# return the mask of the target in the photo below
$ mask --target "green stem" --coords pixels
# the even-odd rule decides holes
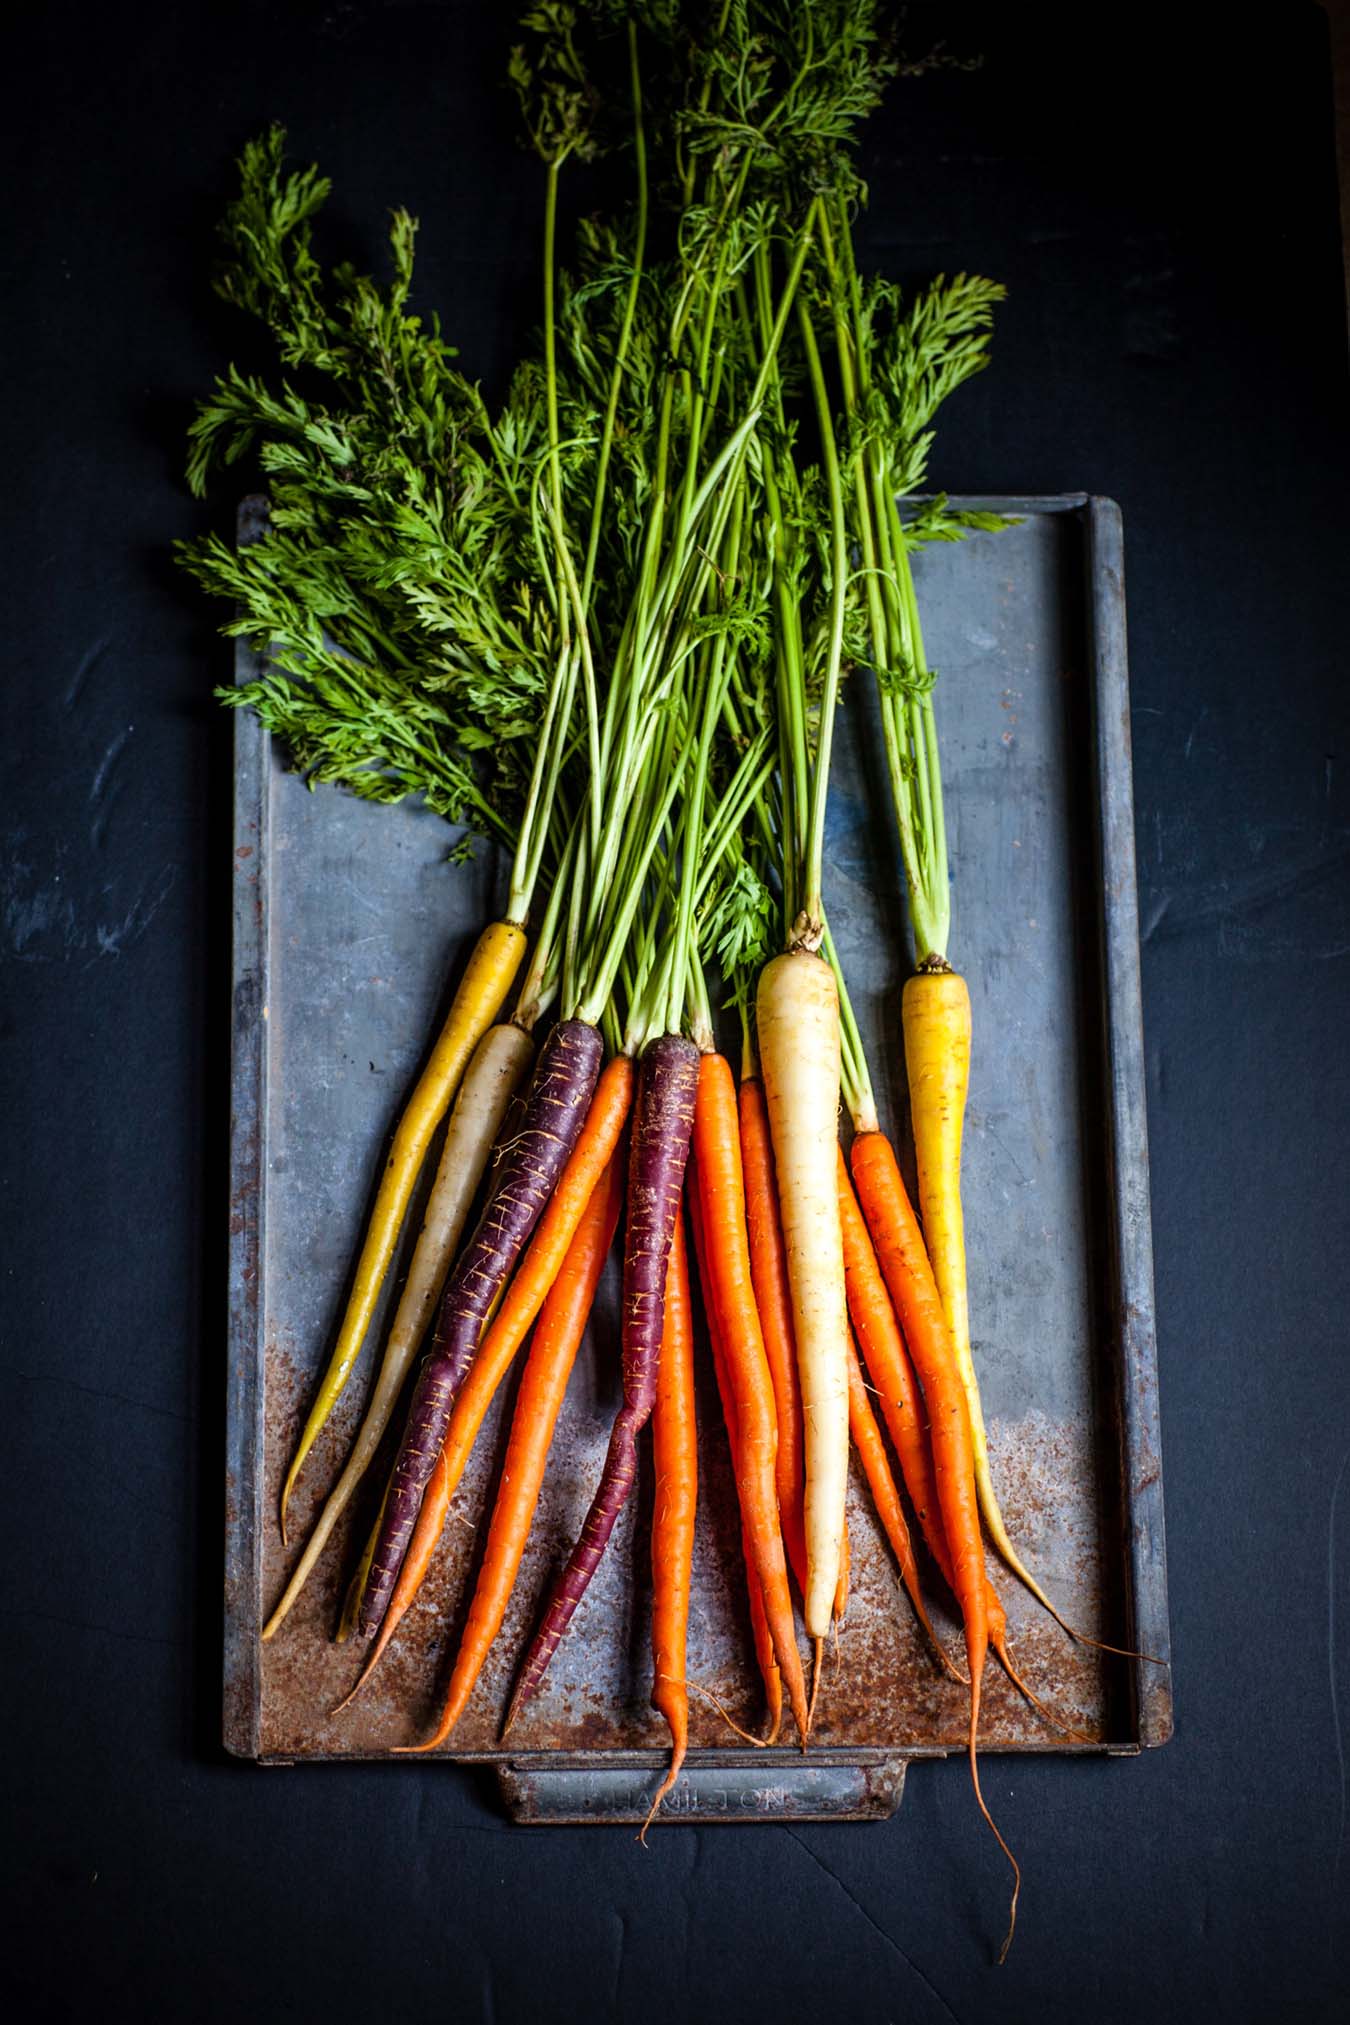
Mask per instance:
[[[637,219],[633,260],[612,374],[598,457],[590,533],[582,578],[582,608],[589,612],[599,546],[602,513],[614,436],[621,382],[630,344],[643,271],[649,208],[647,164],[636,25],[631,17],[627,26],[637,184]]]
[[[563,902],[571,886],[577,846],[577,832],[575,825],[560,856],[557,875],[554,880],[531,960],[520,988],[512,1021],[528,1032],[537,1021],[552,994],[546,991],[546,981],[552,971],[556,992],[558,965],[556,943]]]
[[[800,930],[794,925],[793,938],[804,947],[817,948],[824,930],[823,887],[824,831],[833,733],[841,672],[848,575],[848,559],[843,492],[832,417],[817,341],[806,305],[798,300],[798,316],[819,426],[829,502],[831,535],[831,612],[827,666],[820,704],[804,868]]]
[[[675,953],[670,998],[667,1009],[667,1031],[678,1031],[682,1020],[686,987],[698,968],[694,931],[695,898],[704,845],[703,816],[714,737],[729,676],[729,639],[725,631],[715,636],[710,656],[711,668],[704,682],[698,744],[686,784],[682,874],[673,943]],[[737,484],[727,544],[728,575],[734,583],[741,560],[745,502],[744,484]]]
[[[894,487],[883,451],[875,443],[855,468],[855,508],[866,581],[870,633],[879,689],[887,765],[897,819],[917,964],[944,963],[950,930],[950,884],[938,743],[916,595]],[[838,243],[823,215],[820,246],[830,276],[838,362],[847,411],[854,414],[871,391],[871,368],[862,296],[847,216],[837,207]]]
[[[688,992],[690,1011],[689,1024],[691,1037],[702,1053],[712,1053],[715,1048],[714,1025],[705,974],[696,949],[690,951]]]
[[[570,567],[563,524],[556,365],[555,261],[558,184],[562,158],[548,164],[545,206],[543,291],[547,422],[549,445],[550,518],[556,547],[559,575],[552,592],[560,624],[559,654],[553,673],[512,868],[507,919],[525,921],[540,871],[554,798],[568,738],[579,661],[570,641],[569,605],[573,602],[566,593],[560,576]],[[543,543],[535,538],[543,561]]]
[[[839,1003],[841,1039],[841,1090],[856,1133],[878,1130],[878,1115],[863,1042],[833,939],[826,924],[823,942],[823,953],[834,974]]]
[[[626,885],[621,890],[610,915],[607,934],[599,956],[589,968],[589,976],[581,996],[569,1016],[594,1021],[611,993],[642,896],[643,886],[682,781],[683,768],[671,764],[657,805],[650,817],[641,819],[638,832],[645,839]]]
[[[749,992],[739,995],[737,1003],[741,1033],[741,1056],[740,1079],[743,1083],[758,1076],[758,1061],[753,1019],[751,1013]]]
[[[543,284],[545,375],[548,439],[550,450],[552,494],[555,520],[560,527],[563,519],[562,506],[561,473],[557,457],[559,434],[556,353],[555,268],[557,198],[562,157],[548,164],[545,207],[543,258]]]

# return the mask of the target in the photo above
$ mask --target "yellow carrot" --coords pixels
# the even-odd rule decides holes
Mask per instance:
[[[304,1461],[340,1397],[367,1332],[417,1178],[432,1139],[479,1041],[498,1015],[519,966],[526,940],[523,929],[511,922],[494,922],[484,929],[472,953],[441,1033],[397,1126],[356,1270],[352,1291],[334,1349],[285,1479],[280,1500],[280,1527],[285,1543],[287,1503]]]
[[[1016,1553],[1000,1510],[991,1476],[986,1430],[971,1348],[960,1175],[963,1126],[971,1056],[971,1006],[965,979],[950,969],[924,971],[906,981],[902,1001],[902,1019],[921,1214],[926,1245],[949,1328],[968,1412],[979,1504],[991,1538],[1004,1560],[1052,1615],[1064,1622]]]
[[[384,1496],[382,1498],[360,1558],[348,1584],[333,1642],[340,1645],[348,1642],[355,1628],[358,1606],[378,1539],[384,1508]]]

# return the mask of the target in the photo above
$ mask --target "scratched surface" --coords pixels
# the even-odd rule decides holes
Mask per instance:
[[[999,1492],[1014,1538],[1067,1617],[1089,1634],[1128,1644],[1135,1621],[1129,1557],[1110,1211],[1116,1174],[1107,1129],[1108,1052],[1100,992],[1103,928],[1083,514],[1032,503],[1019,526],[922,555],[918,582],[939,697],[954,887],[953,959],[970,980],[976,1034],[965,1167],[973,1335]],[[446,827],[418,809],[376,809],[327,790],[310,795],[241,719],[238,936],[254,958],[257,1117],[236,1097],[236,1394],[232,1408],[227,1740],[246,1755],[292,1759],[377,1755],[415,1738],[428,1719],[472,1589],[478,1536],[499,1470],[514,1386],[504,1387],[456,1499],[436,1567],[370,1690],[343,1716],[329,1715],[359,1669],[359,1652],[330,1642],[344,1583],[371,1509],[360,1499],[276,1641],[260,1649],[256,1633],[341,1462],[361,1414],[378,1328],[299,1484],[289,1554],[276,1527],[278,1484],[333,1337],[385,1140],[470,941],[497,903],[500,868],[488,852],[469,871],[445,868]],[[826,896],[868,1047],[884,1121],[907,1135],[898,999],[908,964],[879,734],[863,682],[847,695],[832,791]],[[848,1616],[821,1690],[813,1759],[929,1752],[961,1746],[964,1699],[926,1652],[856,1470],[849,1494],[854,1579]],[[513,1754],[659,1752],[664,1726],[651,1710],[646,1558],[651,1494],[648,1469],[541,1694],[513,1734]],[[492,1756],[515,1661],[590,1498],[619,1391],[615,1284],[603,1287],[555,1440],[539,1512],[506,1624],[455,1740],[455,1756]],[[759,1720],[726,1447],[705,1356],[700,1369],[700,1506],[688,1672],[745,1724]],[[1130,1666],[1067,1640],[1011,1578],[999,1581],[1022,1671],[1062,1720],[1097,1748],[1131,1749],[1143,1735]],[[993,1749],[1067,1747],[991,1667],[982,1735]],[[712,1773],[732,1739],[711,1703],[695,1698],[691,1740]],[[960,1632],[926,1567],[939,1633],[954,1647]],[[1143,1379],[1153,1384],[1150,1316]]]

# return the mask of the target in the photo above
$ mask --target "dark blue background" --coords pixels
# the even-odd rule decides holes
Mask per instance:
[[[945,413],[933,478],[954,491],[1109,492],[1125,510],[1177,1739],[1138,1762],[989,1761],[986,1778],[1027,1880],[1011,1963],[989,1968],[1007,1878],[957,1762],[920,1766],[888,1827],[658,1831],[644,1854],[626,1831],[512,1831],[468,1773],[385,1768],[261,1772],[224,1761],[218,1738],[229,898],[229,728],[208,698],[230,659],[166,560],[169,540],[208,523],[179,480],[189,401],[247,340],[208,292],[209,239],[240,143],[274,115],[335,180],[334,238],[373,260],[384,209],[402,201],[421,216],[420,290],[489,381],[534,315],[540,191],[499,86],[510,11],[460,4],[146,4],[33,10],[8,48],[3,319],[7,616],[0,765],[3,1060],[4,1765],[17,1936],[5,1955],[27,2016],[82,2019],[109,2009],[214,2018],[851,2019],[1322,2019],[1346,1991],[1350,1384],[1345,1146],[1350,995],[1346,353],[1325,23],[1310,4],[1214,9],[912,7],[905,40],[985,62],[900,84],[868,140],[868,253],[902,277],[965,265],[1008,282],[993,368]]]

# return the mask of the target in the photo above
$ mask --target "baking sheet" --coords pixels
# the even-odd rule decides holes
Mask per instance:
[[[975,1044],[964,1166],[972,1325],[996,1482],[1013,1539],[1069,1620],[1094,1637],[1168,1656],[1119,516],[1108,500],[980,500],[1023,517],[1018,527],[923,551],[915,568],[938,695],[954,894],[953,958],[972,990]],[[277,1532],[278,1486],[334,1335],[387,1138],[468,950],[505,890],[497,853],[486,849],[469,869],[445,866],[451,832],[422,809],[375,807],[288,775],[251,715],[237,718],[235,993],[225,1740],[231,1751],[268,1762],[375,1756],[416,1738],[431,1717],[470,1595],[515,1387],[503,1387],[457,1496],[435,1569],[369,1689],[347,1713],[330,1716],[360,1667],[359,1650],[330,1642],[343,1587],[372,1506],[359,1497],[276,1640],[257,1635],[356,1431],[379,1338],[378,1325],[293,1497],[290,1553]],[[506,1801],[526,1819],[620,1819],[639,1807],[662,1755],[664,1724],[649,1707],[649,1468],[539,1696],[501,1751],[496,1738],[515,1662],[589,1502],[619,1391],[615,1283],[610,1275],[577,1364],[528,1552],[504,1629],[448,1755],[499,1762]],[[908,1759],[963,1747],[964,1696],[932,1663],[855,1467],[849,1502],[854,1581],[847,1618],[824,1676],[811,1750],[754,1754],[754,1775],[710,1701],[692,1698],[689,1806],[718,1819],[888,1812]],[[908,1134],[899,1015],[907,936],[879,732],[866,681],[849,684],[836,742],[827,843],[827,903],[873,1067],[882,1117],[904,1149]],[[1087,1745],[1067,1746],[990,1665],[981,1734],[987,1750],[1139,1749],[1171,1734],[1169,1673],[1071,1643],[1007,1572],[995,1572],[1020,1668]],[[705,1352],[700,1354],[700,1506],[688,1674],[748,1725],[759,1717],[728,1458]],[[935,1623],[953,1651],[961,1635],[927,1566]]]

